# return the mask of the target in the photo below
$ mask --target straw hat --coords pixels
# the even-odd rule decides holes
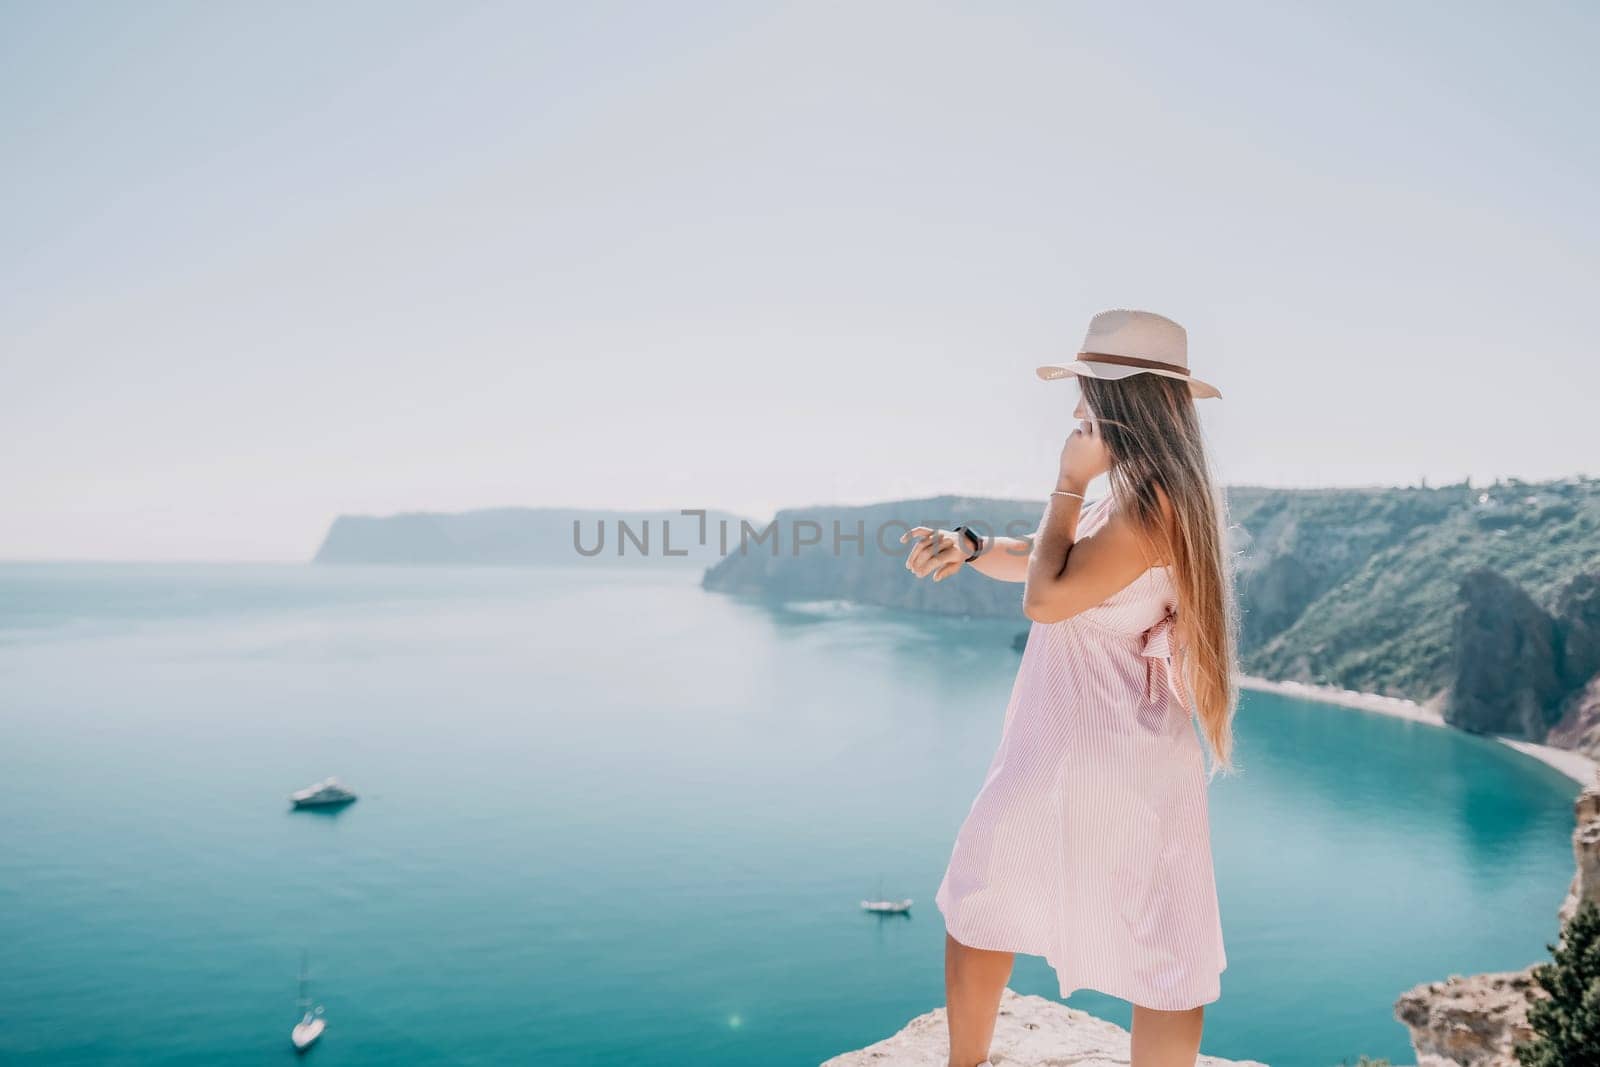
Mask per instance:
[[[1188,381],[1193,398],[1221,397],[1221,392],[1214,386],[1191,376],[1187,364],[1187,334],[1181,325],[1158,314],[1138,310],[1114,309],[1098,313],[1093,317],[1077,359],[1068,363],[1040,366],[1037,370],[1039,377],[1046,380],[1078,375],[1116,381],[1142,372]]]

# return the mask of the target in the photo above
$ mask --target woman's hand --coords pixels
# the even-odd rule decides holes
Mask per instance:
[[[1090,419],[1080,423],[1067,438],[1061,454],[1057,487],[1070,491],[1081,493],[1094,478],[1109,471],[1111,460],[1096,420]]]
[[[956,532],[920,526],[908,531],[899,538],[902,545],[912,538],[919,539],[909,554],[905,566],[920,579],[932,573],[936,583],[960,570],[970,552],[970,546]]]

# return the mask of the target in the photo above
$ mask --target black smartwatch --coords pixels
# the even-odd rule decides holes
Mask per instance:
[[[982,537],[968,526],[964,524],[956,526],[953,532],[963,536],[966,541],[973,546],[973,551],[963,562],[971,563],[982,554],[984,547],[984,541]]]

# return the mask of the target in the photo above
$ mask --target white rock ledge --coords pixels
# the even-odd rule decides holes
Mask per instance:
[[[1020,995],[1007,987],[1003,995],[991,1050],[991,1061],[997,1067],[1126,1067],[1129,1063],[1129,1033],[1119,1026],[1059,1002],[1034,995]],[[876,1044],[826,1060],[822,1067],[945,1067],[949,1051],[944,1008],[939,1008],[912,1019],[900,1032]],[[1239,1061],[1201,1055],[1196,1067],[1267,1067],[1257,1061]]]

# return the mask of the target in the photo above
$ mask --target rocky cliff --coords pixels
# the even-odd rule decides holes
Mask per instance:
[[[1533,1036],[1526,1017],[1532,999],[1543,995],[1531,976],[1532,965],[1524,970],[1463,977],[1457,976],[1419,986],[1402,995],[1395,1005],[1396,1018],[1410,1029],[1419,1067],[1518,1067],[1513,1048]],[[1600,780],[1584,790],[1575,803],[1576,828],[1573,837],[1576,873],[1559,913],[1562,924],[1570,920],[1583,900],[1600,904]]]
[[[1600,758],[1600,675],[1597,676],[1567,699],[1563,715],[1547,737],[1549,744],[1585,752]]]
[[[1003,995],[991,1050],[991,1061],[997,1067],[1128,1067],[1130,1034],[1117,1025],[1044,997],[1020,995],[1008,988]],[[949,1049],[944,1008],[939,1008],[911,1020],[901,1031],[877,1043],[827,1060],[821,1067],[925,1067],[946,1062]],[[1256,1061],[1236,1061],[1201,1055],[1196,1067],[1266,1067]]]
[[[1597,754],[1592,697],[1600,680],[1600,569],[1576,575],[1556,592],[1553,610],[1545,610],[1521,587],[1495,571],[1478,568],[1462,577],[1453,633],[1453,667],[1443,713],[1447,722],[1470,730],[1511,733]]]
[[[1529,970],[1451,978],[1417,987],[1403,995],[1396,1004],[1395,1017],[1410,1029],[1418,1067],[1516,1067],[1514,1047],[1534,1037],[1527,1018],[1529,999],[1538,992]]]
[[[1555,620],[1518,585],[1491,569],[1477,569],[1463,577],[1453,631],[1453,666],[1450,697],[1443,714],[1451,724],[1476,731],[1510,731],[1529,738],[1543,738],[1555,719],[1564,693],[1560,671],[1560,637]]]
[[[1573,836],[1573,844],[1576,870],[1566,898],[1558,914],[1563,924],[1570,920],[1582,902],[1587,901],[1600,905],[1600,780],[1596,785],[1588,788],[1581,794],[1575,804],[1577,826]]]

